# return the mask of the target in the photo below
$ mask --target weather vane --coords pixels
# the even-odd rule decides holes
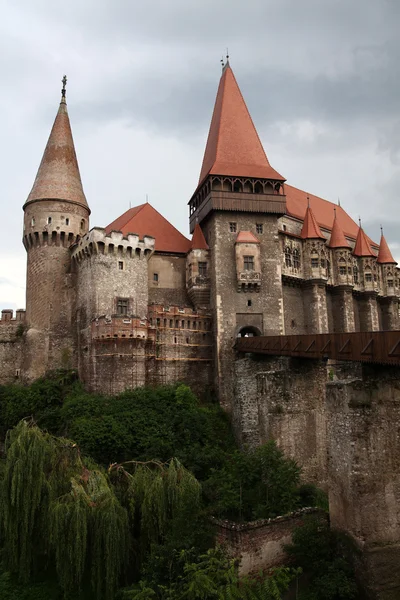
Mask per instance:
[[[67,77],[65,74],[62,79],[62,85],[63,83],[62,92],[62,98],[64,98],[65,100],[66,92]]]

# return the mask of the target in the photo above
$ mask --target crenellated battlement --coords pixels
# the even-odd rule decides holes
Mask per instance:
[[[120,256],[123,258],[135,258],[148,260],[154,251],[155,242],[155,238],[151,236],[145,236],[141,241],[138,234],[129,234],[125,236],[120,231],[112,231],[109,235],[104,228],[95,227],[75,243],[72,249],[72,258],[78,263],[93,255],[99,255]]]
[[[53,246],[68,248],[79,240],[80,236],[70,231],[44,229],[43,231],[32,231],[23,235],[23,243],[26,250],[36,247]]]
[[[26,313],[25,309],[17,309],[14,317],[13,309],[3,309],[1,312],[0,326],[16,324],[17,325],[20,323],[25,323]]]

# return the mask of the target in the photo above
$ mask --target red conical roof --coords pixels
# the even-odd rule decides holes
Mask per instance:
[[[354,256],[363,257],[370,256],[374,257],[376,256],[373,252],[370,245],[369,241],[365,233],[361,227],[359,227],[358,234],[356,240],[355,246],[353,252]]]
[[[145,203],[136,207],[131,208],[107,226],[106,229],[107,235],[112,231],[121,231],[125,236],[129,233],[138,234],[141,240],[146,235],[151,236],[155,238],[155,250],[160,252],[181,253],[186,253],[190,250],[191,242],[184,236],[155,209],[149,203]]]
[[[48,199],[68,201],[88,207],[82,185],[71,129],[65,98],[62,98],[37,174],[31,191],[25,204],[35,201]]]
[[[326,239],[323,235],[317,222],[313,212],[310,206],[308,206],[306,212],[304,219],[303,226],[301,232],[301,237],[304,239]]]
[[[379,251],[377,259],[377,262],[381,264],[397,264],[393,257],[385,238],[382,232],[379,249]]]
[[[192,237],[191,248],[192,249],[208,250],[210,248],[209,247],[205,239],[204,235],[200,226],[198,223],[196,223],[193,235]]]
[[[346,239],[342,229],[337,218],[335,209],[335,216],[332,229],[331,234],[330,240],[328,246],[331,248],[349,248],[350,246]]]
[[[211,123],[200,176],[199,183],[209,174],[243,177],[264,178],[284,181],[285,179],[277,172],[270,165],[244,100],[228,62],[224,68],[218,90]]]
[[[250,231],[240,231],[237,236],[236,241],[236,243],[260,243],[260,240]]]

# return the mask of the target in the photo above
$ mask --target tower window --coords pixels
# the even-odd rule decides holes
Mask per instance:
[[[290,267],[292,266],[292,262],[291,249],[288,247],[286,247],[285,250],[285,265],[286,267]]]
[[[50,215],[47,219],[47,224],[51,224],[52,222],[52,218]]]
[[[355,284],[358,284],[358,267],[355,265],[353,269],[353,280]]]
[[[123,269],[124,271],[124,262],[122,261],[118,261],[118,269],[122,271]]]
[[[254,256],[244,256],[244,270],[247,271],[253,271],[254,269]]]
[[[236,222],[230,222],[229,224],[230,232],[231,232],[235,233],[237,230],[237,226]]]
[[[69,226],[70,222],[70,219],[68,218],[66,218],[65,222],[66,226]]]
[[[256,231],[258,234],[262,234],[263,232],[263,224],[257,223],[256,226]]]
[[[319,266],[319,262],[318,258],[311,258],[311,267],[314,268],[318,268]]]
[[[293,266],[295,269],[299,269],[300,267],[300,254],[298,249],[296,247],[293,251]]]
[[[154,282],[158,282],[159,281],[159,277],[158,273],[153,273],[153,280]]]
[[[84,230],[85,228],[85,219],[82,219],[80,225],[81,230]]]
[[[365,273],[365,281],[367,282],[371,282],[372,280],[372,274],[370,273]]]
[[[129,300],[126,298],[117,298],[117,314],[120,315],[126,315],[128,314],[129,304]]]
[[[252,306],[252,301],[253,300],[249,299],[247,301],[247,306],[250,307]]]
[[[31,226],[34,226],[35,224],[35,219],[36,218],[32,217],[31,222]]]
[[[345,266],[339,266],[339,274],[343,276],[344,274],[345,276],[347,271]]]
[[[387,282],[387,286],[390,288],[394,287],[393,286],[393,279],[388,279]]]
[[[198,265],[199,275],[202,276],[206,276],[207,274],[207,263],[205,262],[199,262]]]

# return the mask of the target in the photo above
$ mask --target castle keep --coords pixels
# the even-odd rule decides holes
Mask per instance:
[[[18,310],[15,320],[9,310],[3,311],[0,328],[0,381],[31,381],[51,369],[76,368],[88,389],[114,394],[128,387],[181,380],[201,389],[215,388],[223,405],[230,410],[234,375],[234,345],[236,336],[389,330],[398,328],[399,272],[383,235],[379,245],[372,241],[341,207],[292,186],[270,165],[228,61],[220,80],[198,184],[189,202],[191,240],[186,238],[148,203],[130,209],[103,228],[90,225],[90,209],[83,190],[68,114],[64,86],[60,106],[32,188],[25,203],[23,241],[27,254],[26,314]]]

